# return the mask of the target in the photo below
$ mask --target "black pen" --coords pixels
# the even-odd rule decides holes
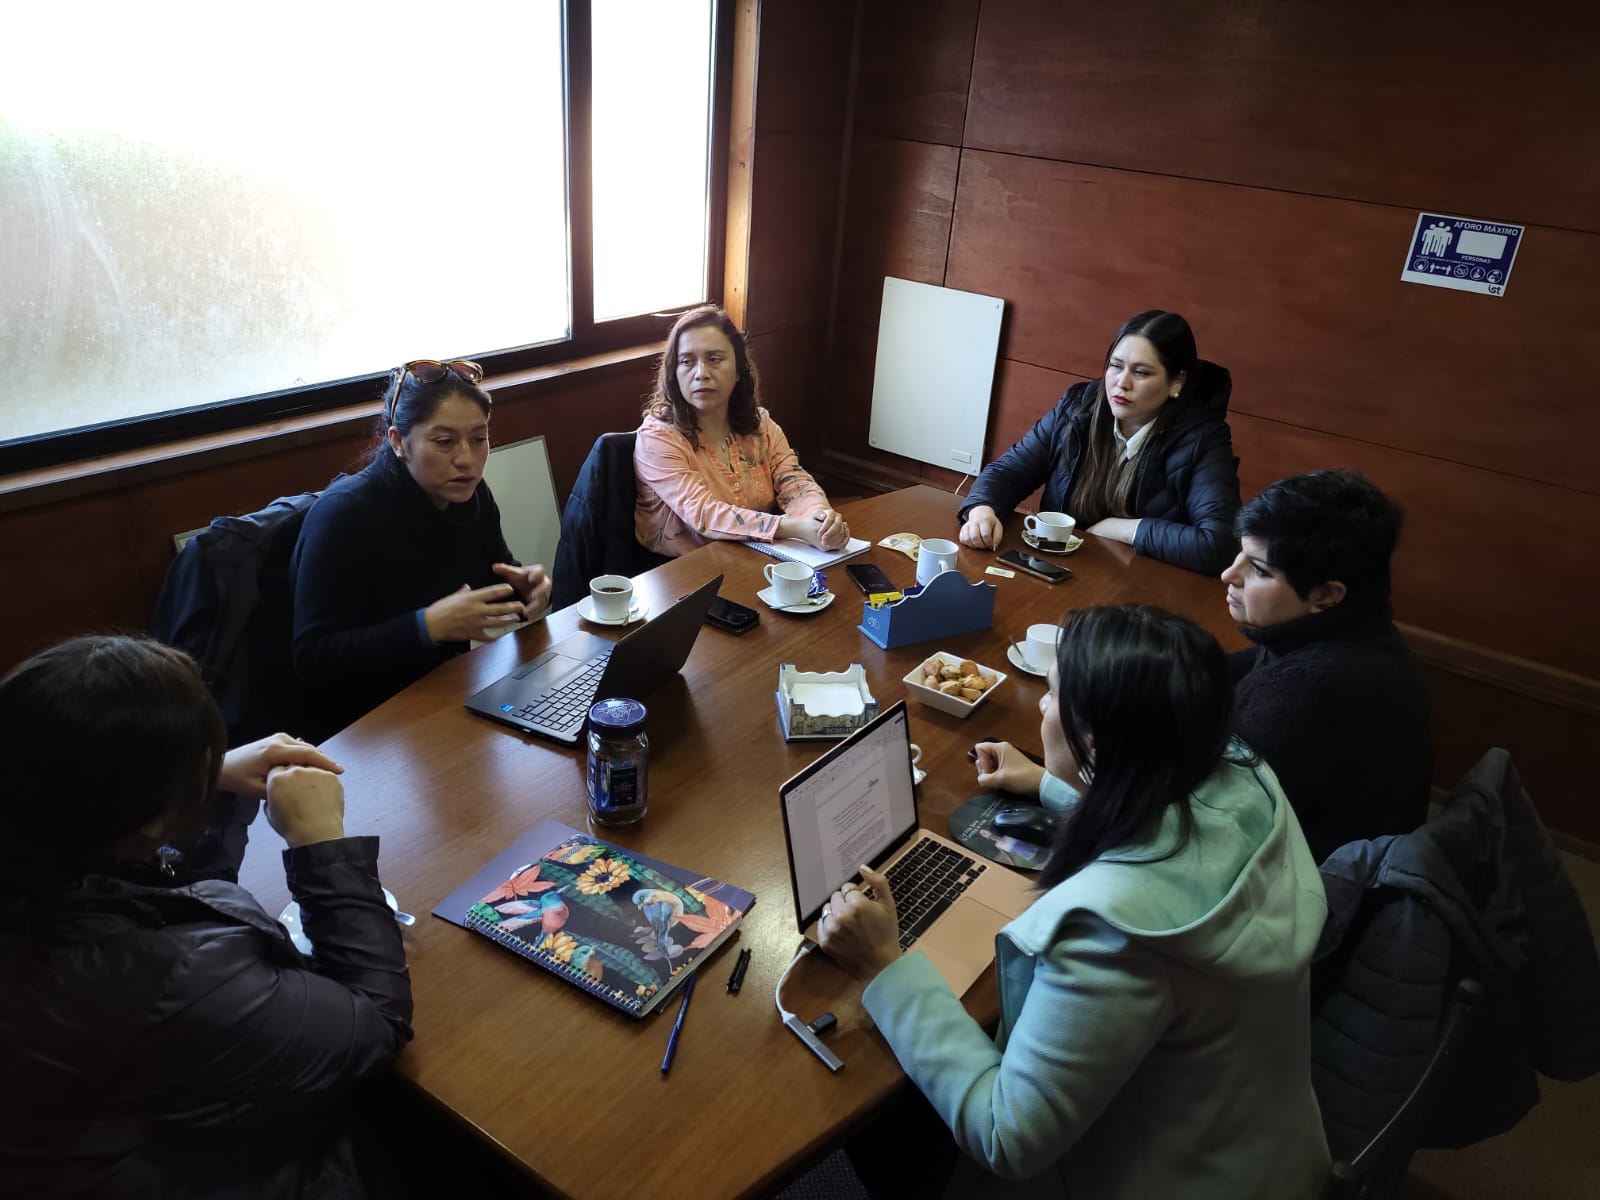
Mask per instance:
[[[737,994],[742,986],[742,982],[752,954],[750,948],[742,948],[738,954],[727,984],[727,992],[731,994]]]
[[[660,1067],[661,1073],[665,1075],[670,1069],[674,1058],[680,1034],[693,992],[698,973],[691,975],[685,986],[681,1002]]]

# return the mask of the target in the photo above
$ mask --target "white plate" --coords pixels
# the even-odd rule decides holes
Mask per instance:
[[[1027,674],[1037,677],[1044,678],[1048,676],[1048,670],[1037,670],[1028,663],[1018,647],[1014,645],[1008,647],[1007,654],[1008,661],[1019,670]]]
[[[288,933],[293,943],[300,952],[308,957],[312,956],[313,948],[302,926],[300,908],[296,901],[291,900],[279,915],[278,920]],[[382,889],[386,901],[391,909],[398,912],[398,903],[396,897],[386,887]]]
[[[792,614],[804,615],[822,611],[831,605],[834,599],[834,593],[826,591],[818,598],[806,603],[785,606],[778,603],[773,589],[770,587],[757,592],[757,598],[773,610]]]
[[[647,602],[635,594],[625,618],[608,620],[597,616],[594,610],[592,596],[584,596],[577,605],[579,616],[584,620],[592,623],[609,626],[623,626],[640,620],[647,616],[649,610]]]
[[[1071,535],[1065,545],[1065,549],[1051,549],[1040,544],[1039,540],[1025,529],[1021,535],[1024,542],[1032,549],[1040,553],[1065,555],[1073,553],[1080,549],[1084,539],[1076,535]]]

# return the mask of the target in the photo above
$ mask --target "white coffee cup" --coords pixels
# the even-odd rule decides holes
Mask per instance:
[[[780,606],[803,604],[809,592],[814,574],[811,568],[802,563],[779,562],[766,564],[763,571]]]
[[[1073,535],[1075,520],[1071,515],[1059,512],[1042,512],[1025,517],[1024,529],[1038,541],[1056,543],[1066,543]]]
[[[1057,625],[1040,623],[1028,626],[1023,646],[1023,655],[1029,667],[1036,671],[1046,672],[1056,659],[1056,648],[1062,631]]]
[[[955,543],[944,539],[925,539],[921,542],[918,554],[916,573],[916,580],[919,585],[926,586],[939,574],[956,568],[959,548]]]
[[[626,619],[631,606],[634,585],[628,577],[617,575],[602,575],[591,580],[590,587],[591,601],[595,619],[603,621],[621,621]]]
[[[922,753],[921,747],[915,743],[909,743],[913,780],[914,785],[921,783],[926,776],[926,772],[918,766]]]

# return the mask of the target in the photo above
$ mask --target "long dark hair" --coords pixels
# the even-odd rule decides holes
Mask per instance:
[[[668,335],[658,369],[655,390],[643,405],[643,413],[667,422],[697,444],[698,414],[682,393],[676,378],[676,366],[681,336],[689,329],[712,326],[722,332],[732,345],[739,378],[731,393],[727,413],[730,431],[742,435],[754,434],[759,428],[758,409],[761,403],[759,376],[742,332],[722,308],[708,304],[689,310],[677,319]]]
[[[203,821],[206,800],[214,793],[227,743],[222,716],[188,655],[156,642],[132,637],[99,635],[75,638],[47,649],[13,669],[0,682],[0,755],[6,763],[5,782],[0,787],[0,855],[10,864],[0,890],[25,893],[29,886],[63,882],[106,864],[118,840],[161,817],[175,834]]]
[[[1180,839],[1164,858],[1180,852],[1194,829],[1189,794],[1214,770],[1230,741],[1232,690],[1223,652],[1213,637],[1189,620],[1153,607],[1123,604],[1079,610],[1068,616],[1057,650],[1058,688],[1055,707],[1075,759],[1090,766],[1090,781],[1074,811],[1058,828],[1050,857],[1039,877],[1040,888],[1052,887],[1105,854],[1152,837],[1169,807],[1178,808]]]
[[[1129,335],[1148,339],[1170,379],[1185,374],[1179,395],[1165,403],[1155,417],[1144,444],[1151,445],[1167,422],[1187,401],[1200,373],[1196,342],[1188,322],[1177,312],[1149,309],[1130,318],[1119,329],[1107,348],[1100,378],[1093,388],[1088,442],[1077,467],[1067,508],[1084,528],[1112,515],[1134,515],[1128,509],[1135,473],[1122,471],[1113,433],[1115,418],[1110,411],[1105,384],[1105,370],[1117,346]]]

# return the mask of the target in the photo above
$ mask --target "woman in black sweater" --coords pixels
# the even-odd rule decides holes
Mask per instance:
[[[483,474],[489,450],[490,395],[477,386],[483,372],[476,363],[417,360],[394,372],[378,450],[362,472],[336,480],[309,511],[290,566],[294,598],[294,668],[304,686],[316,738],[338,731],[477,639],[490,637],[546,607],[551,586],[541,566],[520,567],[505,543],[498,509]]]
[[[1337,470],[1325,470],[1277,481],[1243,507],[1237,523],[1242,551],[1220,578],[1227,584],[1228,610],[1254,645],[1228,656],[1235,687],[1235,729],[1274,768],[1318,863],[1345,843],[1414,831],[1426,819],[1432,775],[1431,715],[1421,674],[1392,618],[1390,603],[1391,558],[1401,529],[1401,512],[1381,491],[1360,476]]]

